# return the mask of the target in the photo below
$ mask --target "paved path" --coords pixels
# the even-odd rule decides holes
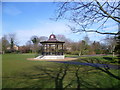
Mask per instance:
[[[63,63],[69,64],[82,65],[90,66],[97,67],[107,67],[113,69],[120,69],[120,65],[116,65],[104,64],[92,63],[84,63],[72,61],[50,61],[50,62]]]
[[[107,56],[109,55],[99,54],[97,55],[87,55],[75,56],[71,56],[71,58],[74,58],[85,57],[97,56]]]

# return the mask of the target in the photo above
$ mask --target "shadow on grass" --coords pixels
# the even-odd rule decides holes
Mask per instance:
[[[105,71],[109,68],[106,68],[106,70],[100,68],[96,68],[98,69],[97,71],[96,69],[91,67],[91,68],[87,66],[77,65],[79,66],[75,65],[63,64],[58,64],[60,65],[56,67],[56,66],[49,67],[45,66],[38,66],[38,65],[31,68],[35,71],[33,72],[27,72],[25,71],[18,74],[20,75],[17,75],[21,78],[20,80],[24,79],[22,80],[24,81],[22,81],[17,84],[23,83],[28,84],[21,87],[28,88],[56,88],[54,89],[59,90],[69,88],[74,88],[78,89],[83,88],[99,88],[104,87],[100,84],[104,84],[102,82],[104,81],[101,81],[103,80],[99,81],[100,79],[97,80],[96,75],[97,74],[104,77],[103,74],[104,76],[104,74],[98,71],[98,70],[102,70],[101,71],[109,74],[109,70],[107,71]],[[116,85],[109,84],[109,87],[107,88],[112,87],[119,87]],[[14,77],[11,79],[11,77],[7,77],[7,80],[12,79],[15,80],[16,78],[16,77]],[[114,77],[111,75],[110,75],[110,76]],[[18,81],[19,80],[18,78],[17,76]],[[108,82],[111,83],[113,82]],[[92,78],[91,76],[92,74]],[[95,78],[94,76],[95,74]],[[15,81],[14,83],[16,83]],[[91,80],[88,80],[89,79]]]
[[[114,59],[111,57],[103,57],[103,59],[111,61]]]
[[[109,64],[111,63],[104,61],[103,61],[97,58],[92,58],[94,59],[90,58],[88,59],[80,59],[84,61],[81,62],[87,63],[91,63],[91,66],[95,67],[96,69],[100,70],[105,73],[114,78],[118,80],[120,80],[120,77],[118,76],[117,76],[110,71],[110,66],[113,67],[115,66],[111,65]],[[112,58],[110,57],[102,57],[105,59],[112,60]],[[119,65],[115,67],[119,68],[117,69],[119,69],[120,66]],[[101,66],[100,68],[100,63],[102,65],[103,64],[102,68]],[[78,61],[80,61],[79,59]]]
[[[110,63],[119,64],[120,64],[120,58],[118,57],[103,57],[103,59],[104,59],[110,62]]]
[[[69,88],[76,87],[77,89],[84,88],[98,88],[103,87],[100,84],[98,84],[102,82],[96,81],[94,82],[94,81],[94,79],[90,81],[89,79],[89,81],[84,77],[86,77],[88,78],[90,74],[97,73],[98,75],[98,71],[97,71],[93,68],[89,68],[81,66],[82,65],[77,66],[75,65],[71,65],[74,67],[70,67],[72,66],[68,64],[62,64],[58,67],[53,69],[54,68],[50,69],[52,68],[47,68],[39,66],[34,66],[33,69],[41,73],[35,74],[23,73],[22,75],[26,78],[31,79],[38,80],[36,85],[34,82],[31,87],[34,88],[36,87],[43,88],[45,87],[50,88],[50,85],[52,85],[51,88],[56,88],[54,89],[59,90]],[[96,68],[108,74],[110,74],[110,76],[115,77],[108,71],[104,71],[104,70],[100,68]],[[95,82],[100,82],[98,83],[95,83]],[[40,83],[42,84],[39,84]]]
[[[47,68],[39,66],[35,66],[34,65],[33,70],[40,72],[38,74],[28,73],[21,73],[21,75],[25,78],[35,80],[35,79],[38,80],[36,85],[36,83],[34,83],[31,85],[25,88],[31,87],[29,88],[50,88],[50,86],[51,84],[51,87],[57,89],[55,90],[59,90],[69,88],[76,87],[78,89],[82,87],[89,88],[95,88],[98,86],[94,85],[90,84],[92,83],[88,83],[87,80],[86,82],[82,76],[85,76],[83,75],[88,73],[88,71],[92,71],[94,69],[86,69],[83,74],[81,72],[80,74],[80,69],[84,68],[80,66],[79,67],[73,66],[73,68],[70,67],[72,66],[68,64],[62,64],[58,67],[53,69],[54,68],[50,69],[52,68]],[[72,70],[71,69],[73,70],[74,67],[74,71],[70,71]],[[45,82],[47,83],[44,83]]]

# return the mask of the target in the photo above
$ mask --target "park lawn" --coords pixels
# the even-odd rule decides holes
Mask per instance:
[[[91,63],[95,63],[108,64],[116,65],[120,65],[120,63],[118,63],[119,60],[117,56],[114,56],[114,57],[111,55],[107,56],[95,56],[83,57],[79,57],[79,59],[75,61],[81,62],[85,62],[89,63],[87,62]]]
[[[108,55],[98,56],[99,55],[93,56],[86,56],[88,57],[84,56],[72,55],[70,55],[66,54],[65,57],[70,57],[77,58],[75,57],[80,58],[76,61],[81,62],[86,62],[86,61],[90,63],[102,63],[106,64],[105,63],[107,64],[120,65],[120,63],[118,63],[119,61],[118,57],[116,56],[113,57],[112,55]],[[79,59],[80,59],[80,60],[79,61]],[[82,59],[82,60],[81,61],[81,59]],[[101,62],[99,62],[99,61],[100,61]]]
[[[52,62],[42,61],[35,61],[25,60],[28,58],[32,58],[36,56],[32,54],[6,54],[2,56],[2,80],[2,87],[5,88],[53,88],[57,87],[62,88],[62,87],[69,88],[107,88],[113,88],[117,87],[118,89],[120,81],[99,70],[98,70],[95,68],[90,66],[74,65],[65,64]],[[118,76],[118,74],[119,70],[109,70],[113,73]],[[80,60],[79,58],[78,60]]]

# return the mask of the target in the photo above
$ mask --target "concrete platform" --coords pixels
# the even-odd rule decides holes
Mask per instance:
[[[42,55],[40,56],[39,56],[33,59],[64,59],[66,57],[63,55]]]
[[[70,58],[58,59],[39,59],[31,58],[27,58],[27,60],[38,61],[70,61],[78,59],[76,58]]]

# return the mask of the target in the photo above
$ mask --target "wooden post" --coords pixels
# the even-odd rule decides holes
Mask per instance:
[[[50,47],[50,56],[52,52],[51,51],[51,44]]]
[[[44,49],[44,53],[46,56],[46,45],[45,43]]]
[[[46,56],[47,54],[47,43],[46,45]]]
[[[62,45],[62,56],[63,54],[63,43]]]
[[[57,45],[57,56],[58,54],[58,43]]]
[[[43,43],[43,48],[42,55],[44,55],[44,47],[45,47]]]
[[[50,54],[50,43],[49,45],[49,56]]]
[[[56,54],[56,43],[55,45],[55,56]]]

